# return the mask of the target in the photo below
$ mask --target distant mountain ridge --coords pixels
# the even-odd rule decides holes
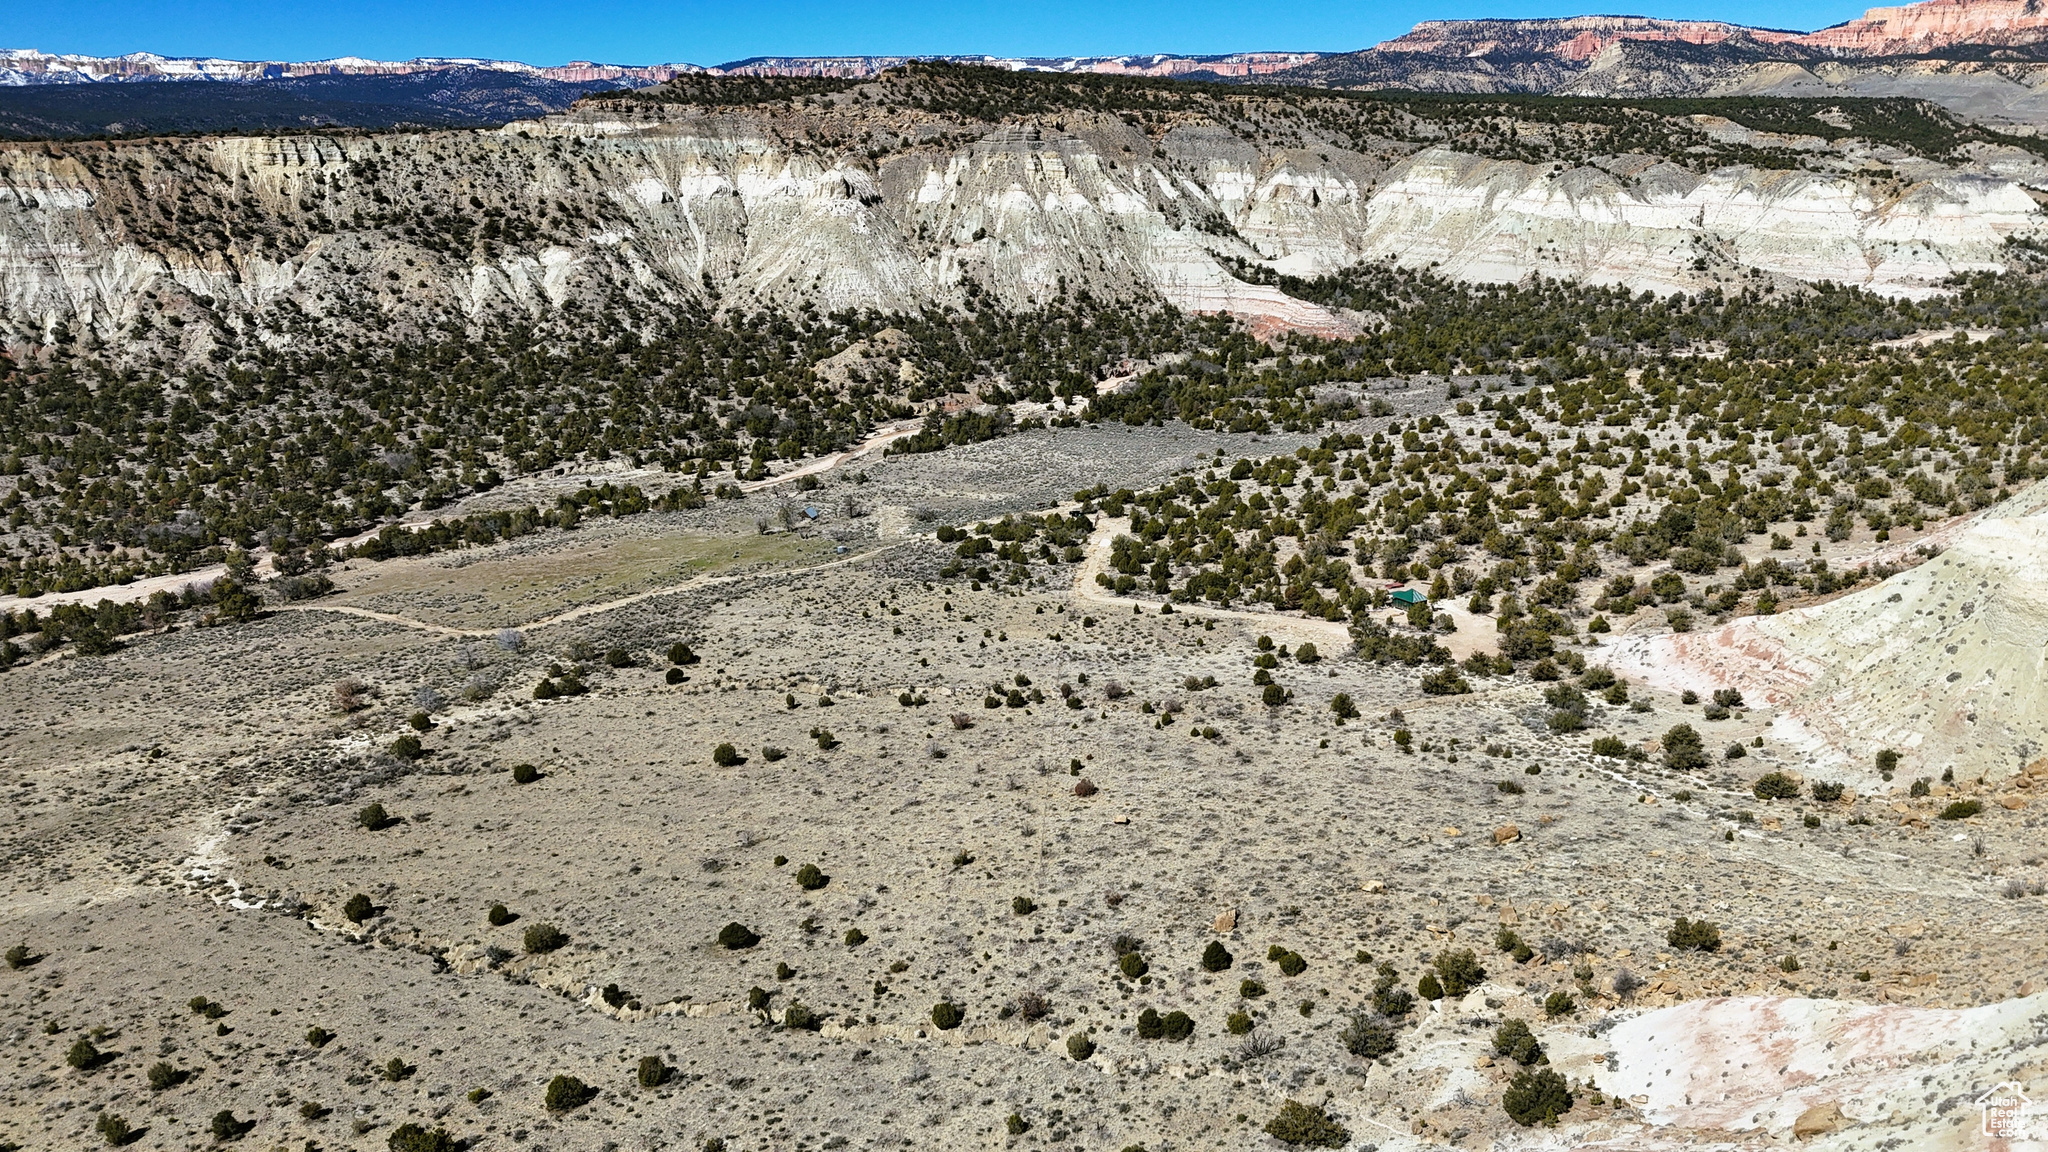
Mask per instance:
[[[146,51],[111,57],[47,53],[33,49],[0,49],[0,86],[156,81],[262,82],[320,76],[400,76],[453,71],[503,72],[567,83],[614,81],[625,87],[644,86],[691,74],[754,76],[865,78],[917,60],[976,64],[1018,70],[1165,76],[1202,73],[1219,76],[1255,76],[1288,69],[1318,58],[1314,52],[1245,52],[1213,55],[1137,54],[1111,56],[1003,57],[988,55],[933,55],[757,56],[713,66],[682,63],[619,65],[577,60],[553,67],[481,58],[422,57],[398,62],[348,56],[304,62],[237,60],[207,57],[169,57]]]

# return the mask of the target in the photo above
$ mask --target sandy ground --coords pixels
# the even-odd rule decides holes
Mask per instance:
[[[97,1116],[111,1110],[142,1132],[133,1147],[206,1149],[218,1111],[254,1124],[240,1146],[382,1150],[399,1123],[439,1124],[479,1149],[895,1148],[1196,1149],[1270,1146],[1260,1127],[1290,1098],[1328,1108],[1359,1147],[1779,1146],[1802,1108],[1837,1099],[1850,1121],[1815,1147],[1961,1147],[1953,1099],[2011,1078],[2039,1087],[2030,996],[2048,981],[2028,879],[2044,879],[2036,808],[1993,804],[1964,822],[1935,816],[1968,782],[1913,800],[1757,801],[1750,780],[1803,762],[1763,706],[1714,722],[1647,683],[1632,688],[1649,711],[1595,704],[1587,732],[1552,736],[1539,684],[1476,676],[1471,696],[1422,697],[1415,670],[1359,663],[1316,622],[1195,609],[1167,614],[1098,597],[1086,565],[1042,568],[1028,585],[978,589],[936,576],[952,553],[911,528],[1052,506],[1097,478],[1141,486],[1213,452],[1293,447],[1157,430],[1039,433],[936,458],[892,458],[820,492],[935,516],[828,518],[804,534],[757,533],[755,500],[337,572],[336,611],[279,611],[246,626],[143,635],[108,657],[49,657],[11,670],[0,732],[6,936],[38,959],[0,974],[8,1079],[0,1091],[0,1139],[28,1148],[95,1147]],[[1950,1011],[1980,1046],[1967,1055],[1921,1040],[1948,1027],[1923,1015],[1871,1054],[1936,1079],[1902,1093],[1861,1066],[1817,1067],[1795,1086],[1748,1075],[1719,1112],[1637,1079],[1646,1069],[1709,1077],[1782,1039],[1808,1054],[1843,1034],[1834,1010]],[[1385,960],[1409,989],[1440,950],[1470,947],[1488,972],[1472,995],[1416,1008],[1385,1063],[1352,1057],[1338,1037]],[[1488,1042],[1506,1017],[1529,1020],[1579,1092],[1562,1128],[1518,1128],[1499,1103],[1515,1069]],[[1703,730],[1713,762],[1686,773],[1589,754],[1594,734],[1646,745],[1681,719]],[[1266,709],[1252,681],[1255,636],[1322,647],[1325,661],[1275,670],[1294,702]],[[1720,925],[1719,952],[1678,952],[1664,935],[1680,914]],[[1188,1012],[1194,1034],[1176,1044],[1135,1034],[1141,1010]],[[555,1074],[577,1075],[599,1091],[579,1109],[549,1113],[543,1090]],[[386,753],[424,699],[433,718],[416,762]],[[588,694],[535,701],[534,685],[580,661]],[[564,948],[528,955],[524,932],[546,922],[567,935]],[[662,654],[678,639],[702,656],[671,685]],[[1120,973],[1112,942],[1135,936],[1148,971]],[[665,1085],[641,1088],[633,1070],[649,1054],[675,1070]],[[1539,950],[1523,964],[1493,948],[1503,925]],[[368,706],[338,713],[332,684],[360,681]],[[85,1072],[64,1061],[82,1037],[107,1056]],[[821,1014],[817,1031],[781,1026],[792,1002]],[[735,921],[761,938],[737,951],[715,941]],[[1234,954],[1220,974],[1196,963],[1211,940]],[[355,819],[373,801],[398,821],[373,832]],[[1342,691],[1363,715],[1341,724],[1327,706]],[[964,1009],[958,1029],[933,1025],[940,1000]],[[158,1091],[145,1073],[161,1061],[184,1077]],[[1268,956],[1276,945],[1304,958],[1294,977]],[[812,891],[793,878],[809,862],[830,878]],[[1563,989],[1575,1004],[1547,1020],[1542,1001]],[[357,925],[341,909],[360,892],[373,910]],[[1098,1045],[1086,1062],[1066,1054],[1076,1032]],[[594,656],[616,646],[636,662],[612,669]]]

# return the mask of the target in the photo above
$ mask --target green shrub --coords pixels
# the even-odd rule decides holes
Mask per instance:
[[[109,1146],[120,1146],[125,1144],[134,1137],[130,1125],[120,1116],[110,1111],[102,1111],[96,1120],[95,1127],[98,1133]]]
[[[1596,738],[1592,743],[1591,752],[1596,755],[1617,758],[1626,758],[1629,750],[1629,745],[1617,736],[1607,735]]]
[[[633,666],[635,662],[630,654],[626,649],[619,647],[614,647],[607,650],[603,658],[606,665],[613,668],[623,668]]]
[[[688,675],[679,668],[671,668],[664,673],[664,682],[670,686],[685,683],[688,679]]]
[[[743,759],[734,745],[730,743],[721,743],[714,748],[712,757],[715,764],[721,767],[733,767],[743,763]]]
[[[845,945],[850,948],[859,946],[865,943],[868,939],[865,933],[857,928],[850,928],[843,937]]]
[[[1667,730],[1662,739],[1665,766],[1681,771],[1694,771],[1706,767],[1708,763],[1702,738],[1690,725],[1681,723]]]
[[[571,1110],[584,1104],[596,1093],[576,1076],[565,1074],[558,1074],[550,1080],[545,1091],[544,1104],[548,1111],[559,1112]]]
[[[312,1047],[317,1049],[323,1047],[335,1038],[335,1034],[319,1026],[312,1026],[305,1035],[306,1042]]]
[[[1352,1013],[1346,1027],[1339,1035],[1340,1042],[1350,1054],[1366,1059],[1375,1059],[1392,1054],[1398,1047],[1394,1026],[1387,1019],[1375,1013],[1359,1009]]]
[[[1517,932],[1504,925],[1497,928],[1495,939],[1496,950],[1505,953],[1512,952],[1523,943]]]
[[[759,942],[759,935],[738,922],[729,922],[717,934],[717,942],[726,950],[741,950],[753,947]]]
[[[1194,1030],[1194,1021],[1185,1011],[1175,1010],[1167,1014],[1161,1021],[1162,1038],[1170,1042],[1181,1042],[1190,1038]]]
[[[1423,999],[1433,1001],[1442,999],[1444,995],[1444,990],[1437,976],[1434,971],[1425,971],[1418,981],[1417,992]]]
[[[1245,978],[1240,983],[1239,994],[1242,999],[1256,999],[1265,995],[1268,991],[1263,984],[1256,980],[1249,978]]]
[[[407,722],[416,732],[425,732],[430,730],[434,727],[431,717],[427,711],[416,711],[409,716]]]
[[[1333,696],[1329,705],[1329,709],[1337,718],[1339,723],[1351,719],[1357,718],[1360,714],[1351,696],[1347,693],[1340,692]]]
[[[1455,667],[1445,666],[1423,676],[1420,683],[1421,690],[1425,695],[1440,696],[1467,694],[1473,692],[1469,682],[1459,675]]]
[[[764,745],[761,751],[764,760],[770,763],[778,762],[786,757],[786,751],[776,746],[770,745]]]
[[[1076,1061],[1086,1061],[1093,1055],[1096,1046],[1086,1032],[1075,1032],[1067,1037],[1065,1044],[1069,1057]]]
[[[1560,990],[1551,993],[1545,1000],[1544,1007],[1546,1017],[1553,1018],[1569,1014],[1575,1010],[1577,1006],[1573,998],[1566,991]]]
[[[1285,1102],[1277,1115],[1265,1125],[1264,1130],[1275,1138],[1289,1145],[1334,1148],[1341,1148],[1350,1142],[1350,1132],[1331,1118],[1321,1107],[1312,1107],[1290,1099]]]
[[[1463,949],[1454,951],[1447,950],[1439,953],[1433,964],[1446,996],[1461,997],[1484,981],[1486,973],[1471,949]]]
[[[424,754],[422,743],[417,735],[405,734],[393,742],[389,749],[391,755],[403,760],[416,760]]]
[[[1495,1031],[1492,1042],[1494,1055],[1511,1059],[1524,1066],[1547,1062],[1547,1056],[1526,1022],[1518,1018],[1507,1018]]]
[[[399,1082],[411,1077],[416,1070],[414,1066],[408,1065],[402,1057],[394,1056],[387,1063],[382,1072],[382,1079],[391,1082]]]
[[[342,913],[351,923],[360,924],[371,917],[375,911],[373,903],[366,894],[356,893],[343,906]]]
[[[1307,961],[1298,953],[1290,951],[1279,958],[1277,963],[1280,970],[1285,976],[1292,977],[1299,976],[1307,969]]]
[[[1914,781],[1909,787],[1909,796],[1913,798],[1922,798],[1930,795],[1930,780],[1924,777]]]
[[[17,970],[31,965],[38,959],[25,944],[18,944],[6,950],[4,958],[8,968]]]
[[[1286,704],[1288,695],[1285,689],[1277,683],[1270,683],[1263,686],[1261,698],[1264,705],[1268,707],[1277,707]]]
[[[1135,1025],[1137,1038],[1144,1040],[1160,1039],[1163,1031],[1162,1019],[1155,1008],[1147,1007],[1140,1012]]]
[[[1037,906],[1032,900],[1023,896],[1013,897],[1012,906],[1013,913],[1020,916],[1029,915],[1036,911]]]
[[[1234,962],[1234,957],[1220,941],[1211,941],[1204,950],[1200,959],[1200,965],[1206,971],[1214,973],[1228,970]]]
[[[783,1024],[785,1028],[793,1030],[817,1030],[823,1021],[815,1012],[798,1002],[791,1002],[784,1011]]]
[[[1888,779],[1896,770],[1900,760],[1900,754],[1894,750],[1885,749],[1878,752],[1875,757],[1875,766],[1881,775]]]
[[[1320,660],[1320,655],[1315,645],[1311,642],[1304,642],[1295,650],[1294,657],[1301,664],[1314,664]]]
[[[698,662],[699,658],[687,643],[678,641],[670,646],[668,653],[668,658],[671,664],[678,666],[685,666],[692,665]]]
[[[210,1130],[215,1139],[222,1142],[237,1139],[255,1125],[254,1121],[244,1122],[237,1119],[231,1110],[222,1110],[214,1115],[210,1124]]]
[[[1137,952],[1133,951],[1124,953],[1118,957],[1117,966],[1126,978],[1135,980],[1147,974],[1149,966],[1143,957]]]
[[[524,950],[530,954],[542,954],[556,950],[564,946],[568,941],[566,934],[552,924],[543,922],[532,926],[525,930],[523,937]]]
[[[515,784],[524,785],[537,781],[541,774],[535,765],[528,763],[522,763],[514,767],[511,774]]]
[[[146,1077],[152,1091],[164,1091],[176,1086],[183,1080],[184,1076],[176,1067],[167,1062],[160,1061],[147,1068]]]
[[[1952,801],[1939,814],[1939,819],[1952,821],[1964,819],[1978,815],[1983,811],[1983,806],[1977,799]]]
[[[371,803],[360,810],[357,815],[357,823],[365,829],[373,831],[381,830],[395,822],[380,803]]]
[[[958,1027],[964,1019],[964,1010],[959,1006],[949,1001],[941,1001],[933,1006],[930,1015],[933,1025],[942,1030],[950,1030]]]
[[[88,1038],[80,1037],[69,1049],[66,1054],[66,1062],[70,1067],[82,1071],[90,1071],[98,1066],[104,1060],[104,1056]]]
[[[1721,938],[1718,926],[1703,919],[1689,920],[1682,916],[1676,919],[1671,929],[1667,930],[1667,941],[1670,946],[1679,949],[1711,952],[1720,949]]]
[[[814,891],[823,888],[829,883],[830,877],[822,872],[814,863],[806,863],[797,872],[795,878],[801,889],[808,891]]]
[[[500,902],[491,906],[487,914],[487,920],[493,926],[503,926],[518,919],[517,914],[512,912]]]
[[[459,1143],[443,1128],[429,1130],[416,1123],[408,1122],[395,1128],[389,1138],[388,1146],[391,1152],[456,1152]]]
[[[1031,1127],[1029,1123],[1023,1119],[1019,1113],[1014,1112],[1006,1118],[1005,1125],[1007,1133],[1013,1137],[1025,1134]]]
[[[1226,1031],[1232,1035],[1244,1035],[1250,1032],[1254,1026],[1252,1017],[1246,1012],[1240,1010],[1230,1014],[1226,1019],[1225,1023]]]
[[[654,1088],[666,1083],[672,1071],[659,1056],[649,1055],[641,1058],[638,1065],[636,1076],[639,1085],[644,1088]]]
[[[1772,772],[1758,778],[1752,785],[1752,791],[1756,798],[1763,800],[1796,799],[1800,791],[1798,784],[1789,776],[1781,772]]]
[[[1503,1108],[1512,1120],[1525,1127],[1538,1123],[1553,1124],[1573,1107],[1573,1099],[1566,1080],[1551,1068],[1541,1068],[1532,1073],[1526,1070],[1518,1073],[1503,1095]]]
[[[1838,782],[1823,782],[1817,781],[1810,786],[1810,794],[1816,802],[1832,802],[1841,800],[1845,790],[1843,785]]]

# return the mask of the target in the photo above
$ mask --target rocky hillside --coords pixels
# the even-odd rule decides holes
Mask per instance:
[[[1452,92],[1547,93],[1610,96],[1688,96],[1905,97],[1929,100],[1982,123],[2034,133],[2048,126],[2048,109],[2033,98],[2043,79],[2043,43],[2048,40],[2048,16],[2017,0],[1929,0],[1915,5],[1872,9],[1859,19],[1810,33],[1751,28],[1721,22],[1666,20],[1628,16],[1585,16],[1560,19],[1427,21],[1408,33],[1362,52],[1326,55],[1273,77],[1276,82],[1352,88],[1402,88]]]
[[[2048,183],[2036,158],[1915,105],[1742,102],[1629,106],[1603,100],[1542,104],[1202,87],[1128,78],[1053,77],[925,64],[871,81],[692,79],[490,131],[22,145],[0,150],[0,330],[16,345],[76,338],[132,356],[200,357],[245,339],[282,347],[344,332],[399,332],[554,317],[579,307],[621,318],[711,312],[1028,308],[1085,292],[1098,300],[1154,299],[1337,336],[1361,319],[1303,304],[1268,284],[1274,274],[1312,275],[1387,256],[1493,282],[1540,272],[1667,291],[1776,278],[1836,281],[1923,295],[1954,271],[2000,268],[2002,244],[2040,222],[2023,182]]]

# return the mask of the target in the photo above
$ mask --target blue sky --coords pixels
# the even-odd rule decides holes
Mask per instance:
[[[310,59],[344,55],[397,58],[425,55],[483,56],[549,64],[577,58],[622,63],[677,61],[711,64],[753,55],[786,54],[992,53],[1002,55],[1075,55],[1157,51],[1207,53],[1263,48],[1349,50],[1400,34],[1419,19],[1569,15],[1591,10],[1723,20],[1781,28],[1812,29],[1855,17],[1864,5],[1740,0],[1632,4],[1601,0],[1584,8],[1507,0],[1399,0],[1391,4],[1302,0],[1281,4],[1220,0],[828,0],[590,0],[81,0],[50,3],[13,2],[0,11],[0,46],[107,55],[139,50],[248,59]]]

